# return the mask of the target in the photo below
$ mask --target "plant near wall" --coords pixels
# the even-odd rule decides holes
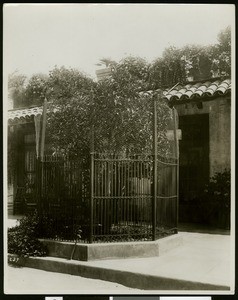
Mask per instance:
[[[212,177],[211,178],[204,191],[205,197],[211,201],[219,203],[220,204],[221,208],[228,212],[230,209],[230,170],[226,170],[223,172],[218,172]]]
[[[18,225],[14,227],[8,229],[8,253],[17,255],[20,257],[39,256],[43,256],[47,255],[47,249],[44,245],[40,240],[41,239],[68,240],[80,240],[82,231],[80,225],[72,220],[70,213],[65,210],[59,214],[55,213],[57,212],[40,211],[40,209],[33,212],[34,213],[29,213],[20,220]]]
[[[8,253],[18,255],[19,257],[40,256],[46,256],[47,252],[46,248],[38,239],[39,221],[39,217],[36,212],[26,216],[20,220],[20,224],[14,227],[8,229]]]
[[[225,169],[223,172],[218,172],[213,176],[210,179],[209,183],[206,185],[204,190],[200,197],[199,206],[202,207],[203,215],[204,222],[207,222],[214,226],[222,228],[229,229],[230,225],[230,219],[231,199],[231,195],[230,191],[231,187],[230,180],[230,170]]]

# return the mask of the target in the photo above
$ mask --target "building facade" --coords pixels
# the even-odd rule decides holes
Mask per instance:
[[[167,100],[176,108],[179,118],[179,127],[182,132],[182,138],[179,142],[179,154],[180,168],[179,175],[180,215],[180,221],[189,221],[199,222],[199,216],[196,212],[198,198],[201,194],[209,180],[213,176],[217,173],[222,173],[227,170],[231,170],[231,79],[225,79],[217,78],[214,79],[191,83],[183,86],[180,85],[165,95]]]

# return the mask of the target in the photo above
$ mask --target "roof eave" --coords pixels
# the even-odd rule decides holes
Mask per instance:
[[[210,96],[201,97],[185,99],[171,100],[167,102],[169,102],[169,106],[171,107],[180,105],[185,104],[191,103],[206,102],[214,100],[218,98],[222,98],[229,97],[229,99],[231,95],[231,91],[230,90],[225,93],[226,94],[221,95],[217,95],[217,94]]]

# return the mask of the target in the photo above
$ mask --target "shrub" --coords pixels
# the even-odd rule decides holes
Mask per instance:
[[[212,177],[211,178],[204,191],[205,197],[209,200],[218,203],[220,207],[226,211],[230,211],[230,171],[228,170],[224,170],[226,171],[217,173]]]
[[[20,220],[20,224],[14,227],[8,229],[8,253],[17,255],[22,257],[37,256],[44,256],[47,254],[47,250],[45,246],[38,239],[39,216],[35,213],[30,215],[29,215]]]
[[[229,229],[230,227],[230,205],[231,201],[230,196],[230,170],[225,170],[224,172],[220,172],[211,177],[209,183],[206,185],[198,203],[202,212],[203,222],[208,223],[213,226],[220,228]]]

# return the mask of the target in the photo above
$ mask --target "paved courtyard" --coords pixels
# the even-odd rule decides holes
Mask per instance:
[[[138,290],[126,287],[120,284],[105,281],[101,280],[91,279],[73,275],[49,272],[41,270],[34,269],[23,267],[25,268],[19,268],[8,266],[7,269],[7,273],[5,277],[5,286],[9,293],[18,294],[36,294],[40,293],[47,294],[93,294],[101,294],[108,293],[117,294],[118,292],[126,294],[129,293],[140,293],[140,290]]]

